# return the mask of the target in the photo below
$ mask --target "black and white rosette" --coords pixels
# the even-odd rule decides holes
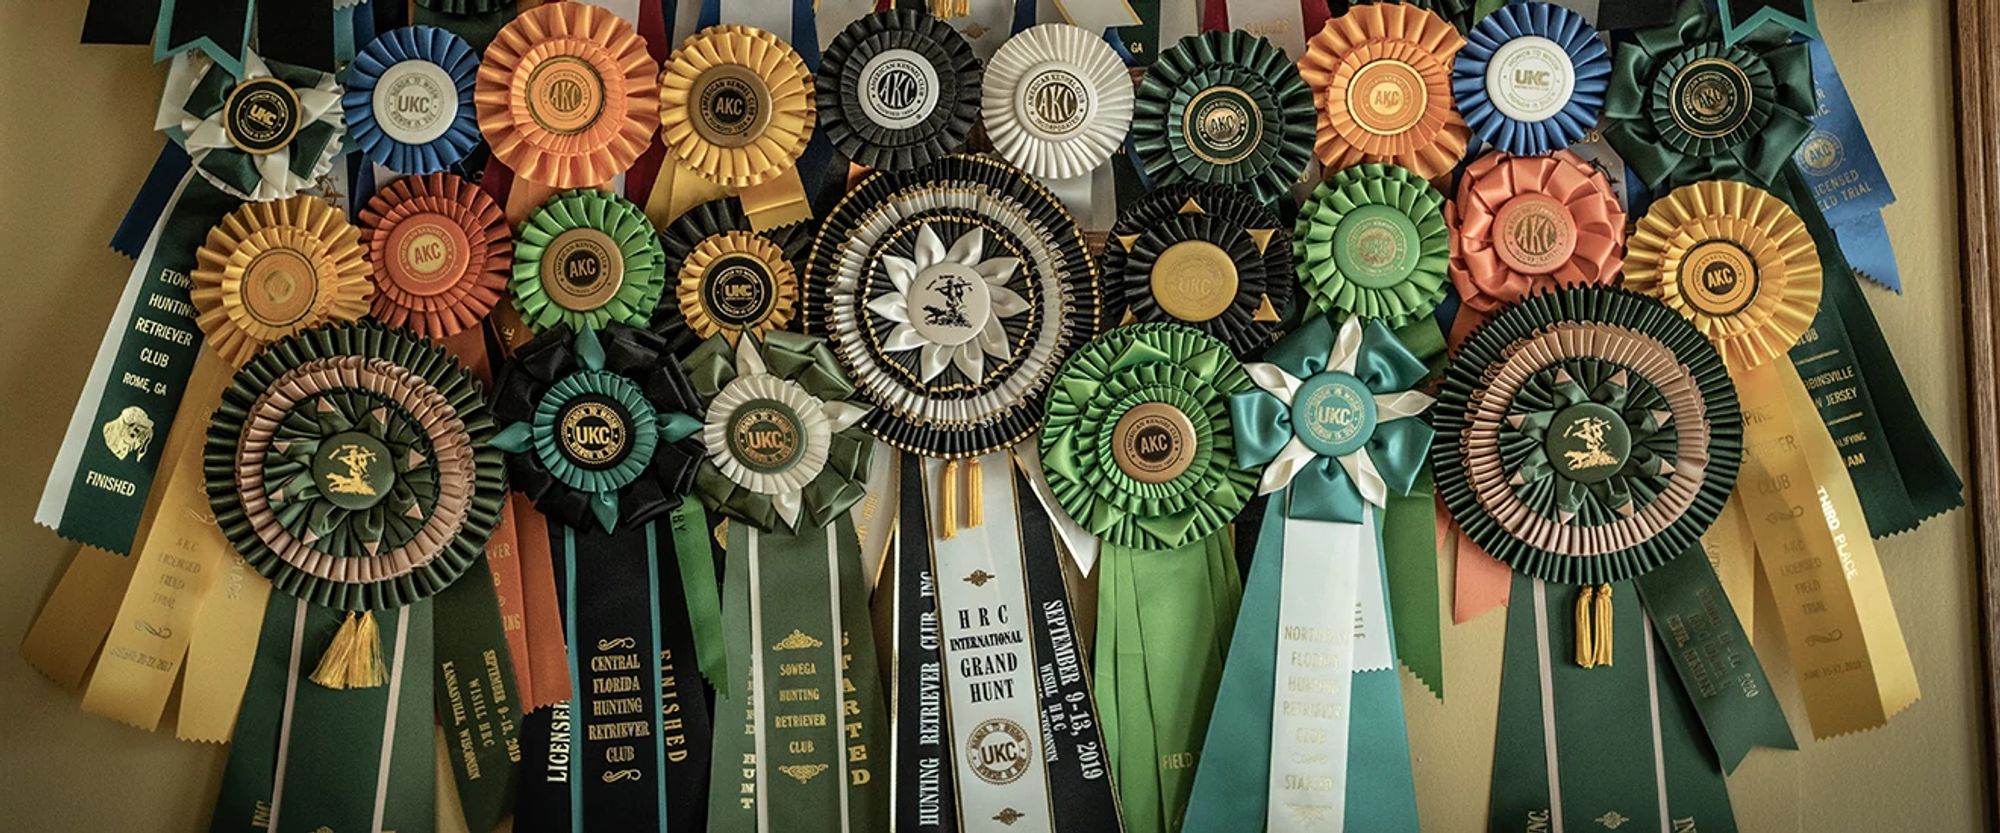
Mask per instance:
[[[863,167],[897,170],[913,169],[962,148],[980,116],[981,63],[964,37],[940,19],[914,9],[897,9],[863,16],[847,26],[823,52],[815,86],[820,127],[842,156]]]
[[[1275,213],[1245,192],[1226,186],[1185,184],[1156,189],[1122,212],[1102,252],[1108,317],[1121,323],[1163,321],[1187,324],[1223,340],[1239,358],[1250,359],[1274,342],[1292,309],[1294,280],[1290,255],[1290,234]]]
[[[1009,38],[987,63],[981,98],[981,114],[994,150],[1009,162],[1045,182],[1079,215],[1096,206],[1108,215],[1112,200],[1092,200],[1092,191],[1109,187],[1108,169],[1099,170],[1124,141],[1133,117],[1134,89],[1127,67],[1102,37],[1073,25],[1053,23],[1031,27]],[[1085,224],[1100,228],[1110,225],[1108,216],[1100,226],[1086,215]]]

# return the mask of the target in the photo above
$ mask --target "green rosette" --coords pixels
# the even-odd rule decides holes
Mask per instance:
[[[1066,362],[1050,397],[1040,445],[1048,481],[1062,509],[1108,545],[1138,550],[1166,550],[1198,542],[1222,529],[1240,512],[1256,489],[1259,471],[1238,465],[1229,404],[1231,396],[1253,389],[1250,378],[1224,342],[1187,326],[1164,323],[1142,323],[1114,329],[1094,339]]]
[[[1493,10],[1504,4],[1507,0],[1480,0],[1477,4],[1472,0],[1363,0],[1363,2],[1404,2],[1431,11],[1450,24],[1462,34],[1468,32],[1475,23]]]
[[[559,192],[528,216],[516,232],[510,292],[525,322],[538,333],[564,323],[574,330],[602,328],[611,321],[645,328],[665,289],[665,252],[642,208],[618,196],[589,188]]]
[[[318,605],[345,610],[385,610],[409,604],[443,591],[480,556],[497,520],[506,490],[504,460],[491,443],[494,429],[480,384],[440,346],[403,331],[365,322],[309,330],[273,344],[241,368],[210,422],[204,450],[205,485],[217,523],[240,554],[279,589]]]
[[[1396,330],[1430,314],[1445,297],[1451,236],[1443,212],[1446,198],[1421,177],[1397,165],[1365,164],[1344,169],[1316,188],[1300,210],[1295,226],[1292,248],[1298,276],[1310,305],[1322,312],[1376,318]]]
[[[1695,0],[1682,0],[1674,25],[1638,31],[1632,40],[1618,45],[1604,105],[1606,139],[1647,185],[1656,190],[1708,179],[1739,179],[1766,186],[1772,184],[1813,127],[1810,120],[1817,108],[1807,43],[1791,43],[1788,30],[1773,24],[1762,25],[1730,45],[1724,45],[1721,21]]]
[[[1735,392],[1719,353],[1685,319],[1658,301],[1621,289],[1586,287],[1539,294],[1500,314],[1466,339],[1447,371],[1435,408],[1437,491],[1464,533],[1490,554],[1522,573],[1547,581],[1575,585],[1610,584],[1643,575],[1696,546],[1734,488],[1742,452],[1742,422]]]
[[[1285,194],[1312,158],[1316,114],[1311,93],[1290,57],[1268,40],[1244,30],[1187,35],[1150,65],[1137,91],[1131,139],[1147,176],[1160,185],[1187,181],[1243,187],[1266,204]]]
[[[858,423],[870,410],[851,400],[856,391],[823,339],[775,330],[760,338],[746,334],[733,348],[724,336],[710,337],[681,363],[700,400],[704,425],[699,433],[707,455],[695,476],[695,488],[709,509],[767,532],[787,533],[829,525],[865,494],[865,481],[874,440]]]

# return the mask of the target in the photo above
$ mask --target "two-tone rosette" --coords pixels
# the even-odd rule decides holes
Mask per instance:
[[[646,326],[665,291],[665,252],[647,216],[636,204],[594,188],[559,192],[529,215],[516,231],[509,290],[523,321],[537,333],[564,323],[574,329],[597,329],[614,322],[637,326]]]
[[[1790,32],[1778,26],[1763,26],[1729,46],[1723,43],[1720,21],[1697,0],[1681,0],[1674,25],[1639,31],[1632,40],[1618,45],[1604,105],[1606,139],[1643,182],[1657,190],[1710,178],[1738,178],[1766,187],[1774,183],[1812,127],[1810,119],[1817,108],[1807,43],[1791,41]]]
[[[371,315],[391,327],[408,327],[420,335],[446,342],[455,353],[474,365],[484,361],[485,349],[480,323],[507,292],[513,249],[509,228],[498,204],[476,185],[448,173],[400,178],[377,192],[360,212],[361,242],[366,248],[375,288]]]
[[[1559,150],[1584,138],[1598,123],[1612,67],[1607,46],[1584,16],[1555,3],[1537,1],[1502,5],[1467,32],[1466,45],[1457,54],[1452,69],[1452,88],[1458,109],[1475,136],[1509,154],[1534,155]]]
[[[474,98],[479,127],[495,157],[520,177],[553,189],[587,188],[607,184],[633,164],[651,143],[659,124],[660,96],[656,65],[633,26],[608,9],[581,1],[544,4],[523,12],[499,30],[479,63]]]
[[[1496,830],[1529,831],[1554,818],[1594,820],[1686,819],[1685,825],[1728,830],[1734,826],[1723,778],[1754,745],[1791,748],[1794,743],[1764,673],[1701,548],[1701,537],[1721,513],[1736,480],[1747,428],[1723,356],[1681,316],[1656,301],[1621,289],[1585,287],[1540,292],[1476,329],[1454,355],[1434,407],[1436,488],[1463,533],[1516,572],[1508,613],[1490,818]]]
[[[1104,39],[1085,29],[1062,23],[1048,23],[1026,29],[1009,38],[987,63],[981,91],[981,113],[987,134],[999,156],[1047,184],[1091,228],[1109,227],[1112,200],[1092,196],[1110,194],[1110,168],[1104,164],[1122,146],[1133,120],[1134,90],[1127,67]],[[1101,202],[1103,218],[1091,217],[1087,211]]]
[[[660,97],[659,130],[668,155],[647,205],[648,212],[661,227],[691,206],[727,195],[738,196],[758,228],[774,228],[807,219],[812,214],[796,164],[814,132],[816,121],[814,77],[801,57],[786,41],[768,31],[740,25],[725,24],[708,27],[687,38],[666,62],[659,76]]]
[[[969,42],[946,22],[915,9],[894,9],[862,16],[850,24],[823,50],[815,84],[819,125],[839,153],[856,165],[875,169],[910,170],[962,149],[979,118],[982,67]]]
[[[1290,237],[1274,212],[1239,189],[1185,184],[1156,189],[1122,212],[1109,237],[1103,255],[1109,317],[1120,322],[1168,321],[1188,324],[1223,340],[1241,358],[1257,356],[1276,339],[1282,322],[1294,308]]]
[[[1497,152],[1484,155],[1468,166],[1460,180],[1457,199],[1445,207],[1447,224],[1452,230],[1449,275],[1461,304],[1458,321],[1454,322],[1455,341],[1507,305],[1526,299],[1535,289],[1552,286],[1607,285],[1617,280],[1623,262],[1626,214],[1603,173],[1570,151],[1560,150],[1548,156],[1513,156]]]
[[[1466,151],[1470,132],[1454,105],[1451,82],[1453,60],[1466,40],[1438,15],[1414,5],[1394,2],[1355,5],[1312,37],[1298,67],[1318,106],[1316,154],[1326,170],[1338,170],[1361,163],[1392,163],[1415,172],[1422,179],[1437,178],[1454,168]]]
[[[484,548],[505,503],[506,475],[481,385],[437,344],[368,322],[313,328],[273,343],[238,371],[210,421],[202,450],[208,522],[247,562],[247,573],[279,589],[253,619],[233,623],[221,640],[247,656],[237,690],[246,688],[215,816],[229,819],[268,818],[268,829],[425,829],[436,820],[434,716],[460,706],[480,709],[492,741],[453,754],[477,757],[472,779],[459,778],[467,824],[493,824],[507,808],[519,705]]]
[[[1423,357],[1442,351],[1442,337],[1429,316],[1446,293],[1451,234],[1445,219],[1445,197],[1413,171],[1392,165],[1366,164],[1342,170],[1316,188],[1299,211],[1292,239],[1293,259],[1306,304],[1318,312],[1376,319],[1393,329]]]
[[[1132,145],[1147,176],[1158,185],[1185,181],[1242,187],[1264,204],[1284,195],[1301,176],[1312,155],[1315,113],[1312,96],[1291,59],[1268,39],[1240,30],[1187,36],[1151,64],[1139,86],[1132,124]]]
[[[1255,388],[1224,342],[1176,324],[1135,324],[1106,332],[1071,356],[1051,391],[1040,447],[1048,484],[1064,511],[1103,543],[1099,569],[1095,683],[1126,831],[1171,831],[1188,804],[1241,592],[1229,525],[1258,486],[1258,471],[1239,464],[1230,398]]]
[[[429,26],[410,26],[387,31],[361,49],[348,68],[343,103],[349,134],[370,160],[400,174],[427,174],[447,170],[464,160],[481,141],[473,98],[480,55],[465,41],[445,29]]]
[[[1070,215],[1049,192],[1009,165],[989,158],[952,156],[910,172],[878,172],[861,182],[827,217],[808,266],[805,325],[825,336],[870,412],[860,423],[879,440],[870,491],[885,505],[862,510],[867,557],[886,556],[895,583],[893,673],[897,708],[891,777],[909,786],[893,809],[897,829],[936,829],[926,795],[966,822],[998,817],[1023,830],[1115,830],[1117,818],[1089,688],[1074,642],[1074,620],[1047,506],[1027,473],[1037,470],[1030,436],[1041,423],[1043,400],[1063,359],[1095,333],[1102,316],[1095,266]]]
[[[870,409],[853,399],[855,390],[822,339],[775,330],[761,338],[710,338],[682,361],[699,401],[701,460],[694,486],[707,508],[728,518],[723,603],[729,681],[744,681],[718,693],[714,764],[709,797],[710,824],[717,829],[760,831],[889,830],[887,722],[867,605],[868,591],[849,510],[863,495],[873,442],[859,424]]]
[[[492,410],[501,427],[492,445],[505,451],[513,485],[548,517],[565,634],[572,653],[569,713],[580,728],[565,799],[593,829],[653,829],[670,824],[700,826],[706,810],[699,785],[707,778],[710,718],[697,665],[722,691],[728,688],[709,522],[692,489],[703,458],[701,400],[662,338],[645,329],[612,321],[597,329],[556,325],[519,348],[497,376]],[[523,800],[555,800],[539,789]],[[668,779],[691,789],[667,791]]]
[[[1815,736],[1825,737],[1876,726],[1918,698],[1917,680],[1893,610],[1855,484],[1842,457],[1846,453],[1815,412],[1814,394],[1785,354],[1803,339],[1817,340],[1816,317],[1823,287],[1820,252],[1804,221],[1776,196],[1740,182],[1706,181],[1674,190],[1653,205],[1629,239],[1625,265],[1626,286],[1657,298],[1690,321],[1718,350],[1743,400],[1746,483],[1734,495],[1736,533],[1721,540],[1754,542],[1759,564],[1779,598],[1778,609]],[[1739,544],[1724,557],[1735,560],[1749,557]],[[1839,674],[1812,673],[1825,668],[1843,668]],[[1801,349],[1826,350],[1816,343]]]
[[[723,198],[692,207],[661,232],[666,277],[672,291],[663,295],[653,318],[653,328],[667,337],[672,351],[679,353],[720,334],[733,345],[744,335],[760,337],[771,331],[787,329],[799,315],[803,261],[810,239],[806,226],[798,224],[758,231],[735,198]]]
[[[1272,831],[1417,829],[1416,804],[1392,635],[1387,567],[1390,558],[1435,560],[1432,500],[1401,501],[1424,473],[1433,431],[1420,417],[1433,400],[1415,389],[1428,374],[1425,364],[1379,322],[1350,316],[1337,330],[1328,316],[1318,316],[1278,343],[1264,361],[1244,367],[1256,386],[1229,399],[1237,463],[1261,473],[1257,492],[1275,495],[1260,534],[1200,767],[1185,830],[1222,831],[1259,827]]]
[[[289,197],[311,187],[330,170],[346,136],[339,85],[332,74],[264,59],[253,53],[246,54],[240,76],[196,53],[185,53],[172,67],[155,127],[167,131],[185,147],[196,171],[212,186],[245,200],[270,200]]]

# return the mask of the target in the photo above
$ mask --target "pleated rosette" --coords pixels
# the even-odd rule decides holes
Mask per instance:
[[[1191,181],[1245,187],[1260,203],[1275,200],[1299,179],[1312,155],[1315,113],[1311,94],[1288,55],[1267,39],[1241,30],[1187,36],[1153,62],[1139,85],[1132,124],[1132,144],[1147,175],[1157,184]]]
[[[506,453],[514,488],[529,496],[540,510],[572,528],[596,526],[606,532],[639,527],[666,516],[691,489],[705,452],[699,439],[701,402],[661,337],[641,328],[614,322],[595,330],[556,325],[518,349],[496,378],[492,412],[501,427],[492,444]]]
[[[1476,7],[1473,0],[1362,0],[1363,3],[1387,3],[1402,2],[1432,12],[1450,24],[1461,33],[1467,33],[1476,23]]]
[[[1451,241],[1444,214],[1445,198],[1414,171],[1392,165],[1366,164],[1342,170],[1316,188],[1300,210],[1293,233],[1292,250],[1298,277],[1307,301],[1316,309],[1379,319],[1394,329],[1426,317],[1444,297]]]
[[[1276,339],[1281,321],[1294,306],[1290,235],[1274,212],[1241,190],[1221,186],[1185,184],[1156,189],[1122,212],[1102,252],[1109,318],[1127,323],[1161,321],[1185,323],[1224,341],[1239,358],[1258,354]]]
[[[362,48],[348,67],[342,100],[350,135],[369,159],[398,173],[415,175],[441,172],[463,161],[481,141],[473,98],[480,56],[466,41],[444,29],[431,26],[409,26],[386,31]]]
[[[1789,31],[1777,26],[1762,26],[1726,46],[1719,19],[1696,0],[1682,0],[1674,25],[1638,32],[1631,41],[1618,45],[1603,114],[1611,121],[1604,134],[1612,146],[1650,188],[1659,189],[1711,178],[1744,178],[1762,186],[1772,184],[1809,133],[1817,106],[1807,43],[1792,43]]]
[[[444,339],[477,326],[507,292],[513,248],[508,226],[498,203],[477,186],[449,173],[399,178],[375,194],[360,212],[361,242],[367,251],[375,292],[371,315],[391,327],[408,327],[429,338]]]
[[[275,344],[242,367],[208,427],[204,462],[209,500],[221,529],[249,564],[281,590],[317,605],[351,611],[383,611],[426,599],[446,588],[482,554],[505,497],[506,476],[481,388],[463,367],[434,343],[369,322],[310,329]]]
[[[1453,59],[1466,41],[1452,26],[1430,11],[1403,3],[1356,4],[1312,37],[1298,70],[1312,90],[1318,108],[1316,154],[1326,170],[1337,170],[1361,163],[1393,163],[1430,180],[1450,171],[1465,153],[1470,132],[1454,105],[1450,81]]]
[[[314,197],[300,196],[282,200],[243,205],[210,230],[197,255],[190,296],[209,347],[230,365],[240,365],[269,344],[322,323],[356,321],[368,312],[373,288],[356,229],[348,223],[343,213]]]
[[[986,130],[996,152],[1014,165],[1043,180],[1070,180],[1090,173],[1122,145],[1133,119],[1134,93],[1128,70],[1109,44],[1092,32],[1068,24],[1050,23],[1027,28],[1008,39],[987,63],[981,96],[981,111]]]
[[[1434,451],[1439,495],[1464,534],[1515,571],[1550,582],[1573,585],[1610,584],[1643,575],[1697,545],[1733,490],[1742,456],[1743,422],[1724,359],[1694,326],[1668,306],[1631,291],[1582,287],[1540,293],[1502,312],[1466,339],[1447,371],[1434,412],[1437,437]]]
[[[660,101],[659,120],[661,142],[678,162],[716,185],[736,190],[759,185],[791,170],[811,137],[816,124],[813,75],[794,48],[774,34],[747,26],[728,24],[708,27],[687,38],[666,62],[659,76]]]
[[[637,205],[604,191],[585,189],[558,193],[527,217],[516,231],[509,289],[523,320],[538,333],[564,323],[575,329],[596,329],[613,322],[645,327],[665,290],[665,253],[649,219]]]
[[[734,344],[745,334],[756,336],[786,328],[799,316],[801,272],[811,234],[804,223],[758,230],[735,197],[704,202],[686,211],[661,232],[666,275],[673,292],[663,295],[653,318],[653,328],[667,338],[671,350],[678,353],[719,334]]]
[[[1071,216],[1047,190],[1007,164],[989,158],[953,156],[912,172],[879,172],[860,183],[828,215],[815,239],[806,281],[805,328],[824,336],[870,411],[862,425],[884,441],[903,450],[947,459],[974,456],[1010,447],[1031,434],[1041,420],[1041,400],[1064,358],[1097,331],[1101,317],[1097,269]]]
[[[863,167],[908,171],[963,148],[980,115],[981,63],[966,38],[943,20],[916,9],[894,9],[862,16],[847,26],[823,51],[815,85],[819,126],[842,156]]]
[[[547,3],[522,12],[499,31],[480,62],[474,96],[480,129],[495,156],[521,177],[554,188],[581,188],[604,184],[631,166],[651,143],[659,122],[658,67],[632,26],[608,9],[586,3]]]
[[[1462,174],[1457,200],[1446,206],[1447,225],[1453,229],[1450,277],[1465,309],[1488,315],[1544,286],[1607,285],[1617,281],[1623,261],[1626,214],[1603,174],[1590,163],[1564,149],[1546,157],[1511,156],[1495,152],[1476,159]]]
[[[784,533],[829,525],[864,495],[864,481],[873,447],[867,433],[858,426],[868,407],[853,400],[854,389],[822,339],[779,331],[760,338],[741,339],[734,347],[722,337],[709,339],[681,362],[702,403],[700,437],[706,456],[696,475],[696,488],[708,508],[766,532]]]
[[[1597,126],[1612,68],[1607,46],[1584,16],[1555,3],[1535,1],[1502,5],[1471,29],[1453,64],[1452,88],[1458,109],[1475,136],[1509,154],[1532,155],[1559,150],[1580,140]]]
[[[187,151],[196,171],[222,191],[245,200],[271,200],[289,197],[311,187],[330,170],[347,134],[341,107],[341,89],[333,75],[315,69],[266,60],[253,53],[246,53],[240,78],[198,52],[181,53],[171,68],[156,128],[173,132]]]

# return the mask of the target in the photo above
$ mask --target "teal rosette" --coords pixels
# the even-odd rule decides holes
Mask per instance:
[[[1266,204],[1285,194],[1312,158],[1316,114],[1311,93],[1290,57],[1266,38],[1240,30],[1186,36],[1158,57],[1148,69],[1137,91],[1130,139],[1147,176],[1160,185],[1186,181],[1242,187]]]
[[[510,291],[523,320],[538,333],[563,323],[573,329],[599,329],[612,322],[645,327],[665,290],[665,252],[648,217],[636,204],[599,190],[579,189],[557,193],[527,217],[516,233]]]
[[[414,175],[442,172],[463,161],[481,141],[472,96],[480,57],[466,41],[447,30],[432,26],[411,26],[388,30],[361,48],[347,68],[342,101],[351,137],[371,160],[398,173]]]
[[[1608,51],[1597,30],[1580,14],[1550,2],[1521,2],[1502,6],[1473,25],[1453,64],[1452,86],[1457,105],[1475,136],[1512,155],[1538,155],[1560,150],[1584,138],[1598,123],[1611,70]]]
[[[1656,190],[1708,179],[1744,179],[1763,186],[1773,183],[1812,128],[1810,118],[1817,108],[1807,43],[1791,43],[1788,30],[1776,25],[1764,25],[1726,46],[1720,21],[1696,0],[1682,0],[1673,25],[1637,32],[1631,41],[1618,46],[1605,102],[1606,139],[1647,185]]]
[[[345,134],[340,88],[333,75],[315,69],[266,60],[253,53],[245,54],[240,77],[197,51],[181,54],[171,66],[157,125],[184,146],[197,172],[220,190],[243,199],[265,201],[286,198],[314,185],[332,166],[343,145]]]
[[[769,533],[827,526],[861,498],[874,443],[869,433],[858,425],[870,409],[851,401],[856,391],[823,339],[775,330],[760,337],[745,335],[734,344],[719,334],[702,343],[681,362],[702,404],[700,437],[707,456],[696,474],[695,488],[710,509]]]
[[[1401,328],[1428,315],[1445,296],[1451,236],[1444,215],[1445,198],[1425,180],[1405,168],[1386,164],[1363,164],[1344,169],[1316,188],[1298,213],[1292,244],[1297,273],[1308,302],[1319,311],[1379,319],[1392,328]]]

